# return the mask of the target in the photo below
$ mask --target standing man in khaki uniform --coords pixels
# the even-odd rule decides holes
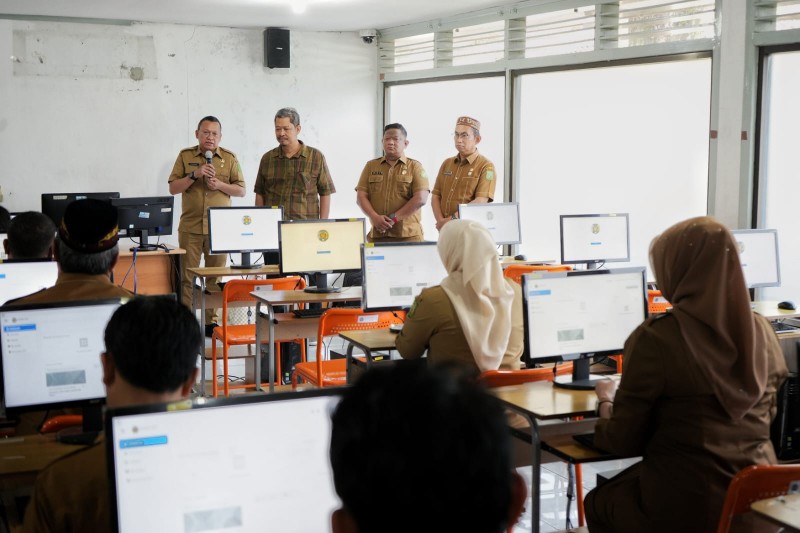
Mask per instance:
[[[425,205],[430,189],[427,175],[421,163],[405,156],[404,151],[409,143],[406,130],[399,122],[385,126],[383,137],[384,156],[372,160],[366,163],[356,188],[358,205],[371,222],[372,228],[367,237],[369,242],[418,242],[423,240],[423,229],[421,225],[421,207]]]
[[[287,107],[279,110],[274,117],[275,133],[279,146],[265,153],[261,159],[254,189],[256,196],[256,206],[283,206],[285,220],[312,219],[328,219],[330,210],[330,195],[336,192],[324,156],[321,151],[306,145],[297,138],[301,130],[299,113],[293,108]]]
[[[454,134],[455,146],[458,153],[456,157],[446,159],[442,164],[438,173],[432,193],[431,206],[436,222],[437,229],[441,231],[442,227],[451,219],[457,218],[459,204],[474,203],[485,203],[493,201],[496,182],[496,177],[493,163],[478,152],[477,145],[481,141],[479,120],[466,116],[458,117]]]
[[[179,246],[187,251],[182,262],[182,301],[188,308],[192,306],[192,279],[186,269],[198,267],[203,255],[205,267],[223,267],[226,263],[226,255],[209,255],[207,207],[230,206],[232,196],[245,197],[245,184],[239,162],[233,153],[219,146],[222,135],[220,121],[214,116],[205,116],[199,123],[195,134],[199,145],[182,150],[179,154],[169,177],[169,192],[173,195],[182,194],[182,212],[179,227]],[[216,323],[214,310],[206,310],[206,336],[210,336]],[[208,287],[216,288],[216,278],[209,280]],[[211,158],[205,157],[210,152]]]

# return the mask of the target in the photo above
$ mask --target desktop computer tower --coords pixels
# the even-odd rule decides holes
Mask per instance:
[[[800,375],[796,372],[792,372],[787,378],[779,390],[777,405],[777,414],[771,426],[771,438],[778,459],[782,461],[790,461],[800,459]]]

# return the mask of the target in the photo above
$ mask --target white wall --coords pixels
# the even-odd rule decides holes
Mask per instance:
[[[196,143],[193,132],[203,115],[215,114],[223,124],[222,146],[236,152],[245,174],[247,197],[235,200],[236,204],[253,204],[255,175],[262,153],[277,145],[273,130],[273,115],[281,106],[297,107],[303,128],[300,139],[325,153],[338,193],[332,197],[332,216],[361,216],[353,191],[364,162],[376,155],[377,71],[375,45],[365,45],[355,33],[291,32],[291,69],[269,69],[263,66],[263,31],[199,26],[148,24],[127,26],[0,20],[0,149],[4,155],[0,175],[4,206],[11,211],[39,210],[41,192],[119,191],[123,196],[168,195],[167,179],[179,150]],[[181,208],[176,196],[176,221]]]

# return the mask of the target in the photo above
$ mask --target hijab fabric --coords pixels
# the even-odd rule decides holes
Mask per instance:
[[[514,293],[504,277],[492,237],[486,228],[478,222],[458,219],[447,222],[441,231],[438,242],[439,255],[449,275],[440,283],[454,307],[467,342],[481,371],[498,369],[507,348],[511,332],[511,315]]]
[[[735,239],[723,224],[710,217],[696,217],[676,224],[654,239],[651,245],[650,256],[658,286],[664,296],[673,306],[672,313],[676,319],[689,350],[708,379],[719,402],[734,421],[740,419],[763,396],[768,372],[765,337],[756,335],[756,328]]]

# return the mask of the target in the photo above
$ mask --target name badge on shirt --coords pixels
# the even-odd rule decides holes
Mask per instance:
[[[452,176],[453,174],[453,172],[451,171],[446,171],[442,174],[445,176]]]

